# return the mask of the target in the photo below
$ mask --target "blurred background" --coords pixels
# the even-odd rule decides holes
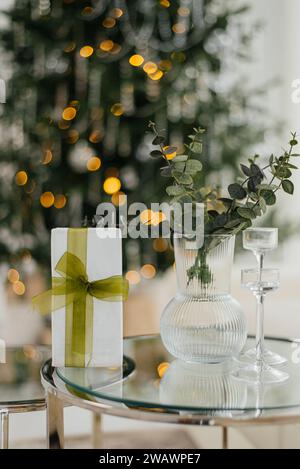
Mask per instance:
[[[103,201],[112,201],[118,209],[127,194],[128,201],[159,202],[164,200],[165,179],[159,177],[159,163],[149,158],[152,137],[146,128],[150,119],[164,130],[169,142],[180,149],[194,125],[206,128],[203,156],[203,184],[225,186],[238,174],[239,162],[258,153],[267,159],[271,153],[278,154],[289,140],[291,130],[300,132],[300,100],[295,92],[300,87],[299,26],[300,3],[296,0],[246,0],[229,0],[115,0],[2,0],[0,20],[1,94],[7,95],[0,109],[0,335],[10,345],[50,343],[50,324],[31,311],[30,298],[48,285],[50,270],[50,229],[59,226],[78,226],[91,224],[97,205]],[[125,310],[125,334],[158,332],[160,312],[176,289],[172,247],[164,239],[148,240],[124,239],[124,271],[130,283],[130,297]],[[267,262],[281,269],[281,289],[270,299],[266,322],[267,334],[297,336],[300,329],[299,302],[300,220],[299,216],[300,176],[295,174],[295,195],[282,195],[279,202],[261,221],[264,226],[279,226],[280,240],[279,249],[268,257]],[[240,267],[255,265],[254,257],[238,248],[233,276],[233,293],[242,303],[248,316],[249,330],[254,331],[254,305],[248,293],[241,290],[239,283]]]

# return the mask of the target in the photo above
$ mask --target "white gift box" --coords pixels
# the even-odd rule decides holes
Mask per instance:
[[[91,354],[87,355],[85,361],[85,366],[96,367],[117,367],[121,365],[123,353],[123,308],[122,301],[106,301],[93,298],[93,337]],[[122,243],[121,230],[114,228],[87,228],[86,269],[89,282],[95,281],[117,275],[122,275]],[[65,366],[66,307],[52,311],[52,360],[53,366]],[[52,276],[59,278],[59,274],[55,271],[55,267],[64,253],[68,251],[68,228],[57,228],[52,230],[51,237],[51,254]]]

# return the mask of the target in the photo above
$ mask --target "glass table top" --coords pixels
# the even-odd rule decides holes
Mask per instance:
[[[157,410],[201,412],[202,413],[216,411],[216,415],[232,411],[241,411],[277,409],[300,407],[300,342],[282,339],[266,339],[266,347],[288,358],[288,364],[279,367],[290,375],[286,382],[273,385],[253,385],[236,379],[232,374],[238,365],[236,361],[210,365],[206,364],[188,364],[175,359],[165,349],[159,336],[150,336],[125,339],[124,344],[124,361],[122,369],[94,368],[56,368],[58,378],[71,387],[71,392],[80,396],[84,395],[97,399],[123,404],[129,407],[150,408]],[[254,346],[254,340],[249,337],[245,349]]]
[[[42,403],[45,399],[40,377],[40,369],[42,365],[51,355],[50,349],[46,347],[40,347],[29,345],[18,348],[9,348],[6,352],[6,359],[5,363],[0,363],[0,407],[17,405]]]

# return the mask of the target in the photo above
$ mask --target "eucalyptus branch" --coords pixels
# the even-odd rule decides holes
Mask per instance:
[[[292,172],[299,168],[290,162],[291,158],[300,155],[293,153],[293,149],[298,144],[296,132],[292,133],[288,151],[284,150],[283,154],[278,157],[271,155],[268,164],[261,167],[259,165],[260,155],[248,159],[248,164],[241,164],[241,170],[245,177],[241,183],[234,182],[228,186],[229,197],[217,197],[217,190],[208,191],[201,184],[199,176],[203,166],[198,158],[202,151],[202,135],[204,130],[200,128],[194,128],[192,134],[187,137],[192,141],[185,145],[188,155],[176,155],[177,148],[167,146],[165,138],[158,132],[155,124],[151,121],[149,125],[155,136],[152,143],[159,146],[159,150],[154,150],[150,153],[151,157],[158,158],[168,161],[168,166],[161,168],[161,175],[172,179],[173,183],[166,188],[166,192],[171,198],[171,202],[188,203],[204,202],[205,206],[205,234],[234,235],[251,226],[254,220],[264,214],[269,206],[273,206],[277,200],[276,194],[281,189],[285,192],[292,195],[294,191],[294,185],[291,180]],[[207,255],[212,246],[206,241],[203,247],[199,251],[194,265],[186,271],[190,282],[194,277],[198,279],[204,284],[208,284],[212,281],[210,269],[207,263]],[[217,208],[208,210],[207,206],[208,202]],[[271,176],[269,182],[265,172],[270,172]],[[274,185],[275,178],[279,180],[279,184]]]

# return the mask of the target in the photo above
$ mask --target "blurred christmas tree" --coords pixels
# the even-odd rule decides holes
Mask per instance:
[[[10,63],[11,75],[8,82],[8,99],[1,112],[0,185],[0,258],[12,265],[29,255],[41,263],[49,263],[49,229],[55,226],[79,226],[85,216],[92,217],[99,202],[111,199],[117,205],[122,203],[122,193],[128,194],[128,201],[158,202],[164,199],[164,180],[157,178],[159,163],[148,158],[151,135],[145,132],[150,119],[166,132],[170,143],[180,147],[193,125],[207,128],[204,156],[204,175],[221,184],[219,169],[225,175],[233,171],[242,153],[261,138],[263,130],[259,123],[249,125],[249,113],[256,113],[248,96],[233,79],[227,85],[231,58],[246,57],[251,36],[238,22],[247,8],[236,10],[228,6],[232,3],[213,0],[100,0],[18,0],[8,14],[9,27],[1,33],[0,44]],[[134,270],[132,282],[139,281],[139,275],[135,270],[146,264],[143,273],[150,278],[157,268],[164,268],[172,263],[172,253],[164,239],[153,240],[125,240],[126,269]]]

